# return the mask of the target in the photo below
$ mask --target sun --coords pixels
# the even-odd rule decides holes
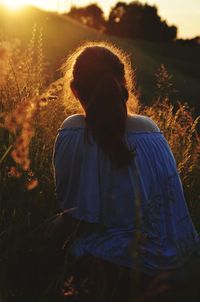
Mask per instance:
[[[0,2],[9,9],[15,11],[20,9],[27,4],[28,1],[26,0],[1,0]]]

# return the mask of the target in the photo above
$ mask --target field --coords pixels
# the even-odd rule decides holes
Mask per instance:
[[[115,37],[110,37],[96,31],[83,26],[69,18],[31,8],[13,15],[2,8],[0,14],[1,43],[0,48],[0,178],[1,185],[0,198],[0,302],[30,302],[57,301],[53,294],[63,280],[63,271],[54,271],[53,263],[49,262],[52,256],[44,235],[48,226],[58,213],[58,207],[55,194],[54,173],[52,166],[52,158],[53,146],[57,131],[65,117],[74,113],[81,112],[80,105],[74,100],[66,100],[63,88],[63,80],[60,68],[71,51],[84,40],[104,40],[113,42],[121,47],[130,54],[136,77],[136,84],[135,93],[139,103],[129,102],[129,110],[132,114],[136,110],[153,118],[165,135],[174,153],[183,184],[188,206],[196,228],[200,231],[200,194],[199,190],[200,172],[200,137],[198,132],[199,122],[199,95],[200,90],[199,81],[200,77],[199,70],[200,66],[199,57],[200,49],[177,45],[156,44],[139,41],[122,40]],[[190,301],[195,301],[189,292]]]
[[[104,35],[92,29],[86,27],[67,17],[63,17],[38,10],[34,8],[27,8],[26,11],[13,15],[0,9],[0,27],[5,29],[5,35],[18,37],[25,46],[29,40],[34,25],[42,29],[46,61],[50,64],[51,68],[54,72],[54,77],[58,78],[60,74],[57,70],[62,64],[67,55],[83,40],[105,40],[113,42],[120,46],[131,55],[132,63],[136,71],[136,76],[138,88],[140,92],[142,101],[148,105],[155,96],[156,81],[155,80],[155,73],[162,63],[165,65],[169,73],[173,75],[173,81],[176,92],[173,96],[173,99],[178,99],[185,102],[189,102],[191,106],[195,106],[195,110],[199,115],[199,99],[200,89],[199,85],[200,75],[200,63],[199,59],[200,51],[199,47],[194,47],[166,44],[158,44],[141,41],[132,41]]]

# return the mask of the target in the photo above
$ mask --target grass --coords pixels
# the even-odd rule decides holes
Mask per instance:
[[[199,73],[200,65],[199,57],[200,51],[200,47],[191,47],[174,44],[160,43],[160,44],[142,41],[129,40],[105,35],[90,28],[84,26],[73,20],[68,17],[60,16],[56,14],[41,11],[35,8],[27,8],[16,14],[6,13],[2,8],[0,12],[1,22],[1,28],[6,35],[17,37],[21,40],[23,44],[27,44],[33,28],[35,24],[43,31],[43,40],[46,58],[54,73],[54,78],[58,78],[60,74],[57,70],[63,62],[65,57],[83,40],[107,40],[115,43],[131,54],[132,62],[133,66],[136,70],[136,75],[138,87],[141,94],[141,99],[145,104],[149,104],[153,100],[156,82],[154,74],[161,64],[164,64],[173,76],[173,80],[178,92],[173,98],[189,102],[191,106],[195,106],[197,116],[199,113],[199,81],[200,77]]]
[[[62,62],[64,56],[72,50],[82,39],[103,39],[108,38],[100,34],[77,23],[71,19],[33,9],[28,9],[27,14],[8,17],[5,13],[1,22],[8,22],[7,31],[10,35],[15,35],[22,40],[22,46],[19,41],[6,39],[6,43],[0,46],[0,161],[0,179],[1,183],[0,202],[0,298],[4,302],[34,302],[55,301],[53,295],[62,282],[64,268],[60,271],[54,268],[51,250],[55,246],[46,242],[44,236],[46,228],[58,211],[54,185],[54,178],[52,166],[52,151],[57,130],[65,117],[80,110],[76,102],[64,104],[62,80],[52,83],[55,76],[54,72]],[[154,91],[155,99],[148,101],[154,105],[140,106],[139,112],[152,117],[157,123],[166,136],[175,155],[183,183],[188,205],[196,227],[200,230],[199,182],[200,178],[199,160],[200,150],[200,138],[196,130],[198,123],[189,107],[183,104],[172,105],[168,95],[162,94],[165,89],[161,89],[165,82],[160,79],[166,75],[163,68],[159,75],[159,83],[163,83],[157,90],[157,97]],[[177,55],[181,47],[174,45],[174,52],[166,45],[158,45],[136,41],[122,40],[109,36],[110,40],[118,44],[133,55],[133,62],[139,66],[135,73],[142,85],[140,90],[151,89],[156,70],[160,63],[179,61]],[[179,74],[184,78],[189,78],[194,88],[196,76],[191,75],[191,71],[183,71],[187,63],[181,65],[183,69],[175,68],[174,78]],[[39,28],[32,25],[36,22],[39,26],[43,25],[43,37]],[[62,261],[63,255],[61,250],[57,251]],[[182,61],[186,61],[187,54],[183,54]],[[188,48],[188,56],[194,51]],[[176,57],[171,61],[170,56]],[[152,79],[148,79],[152,72]]]

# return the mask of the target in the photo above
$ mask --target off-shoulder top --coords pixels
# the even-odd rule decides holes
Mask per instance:
[[[140,252],[138,256],[141,270],[145,273],[152,275],[168,270],[175,269],[183,264],[189,255],[197,255],[199,251],[199,236],[191,220],[185,200],[182,186],[172,152],[162,132],[141,132],[127,131],[124,138],[130,149],[135,149],[135,157],[130,165],[122,168],[117,168],[109,159],[95,142],[90,134],[90,142],[85,142],[84,127],[61,128],[55,141],[54,160],[56,188],[59,205],[62,210],[72,209],[68,213],[73,217],[91,223],[91,228],[77,239],[72,246],[73,253],[78,257],[87,253],[122,266],[135,268],[136,263],[134,253],[136,231],[140,233],[138,245]],[[94,229],[92,225],[99,225],[104,227]],[[136,205],[137,191],[139,192],[139,199]],[[140,225],[136,224],[137,216]]]

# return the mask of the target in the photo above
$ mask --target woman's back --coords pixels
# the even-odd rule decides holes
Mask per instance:
[[[141,234],[139,243],[140,249],[141,271],[153,275],[159,272],[175,268],[183,264],[189,254],[196,253],[198,249],[199,238],[191,221],[185,202],[181,183],[178,175],[174,158],[166,140],[153,121],[143,116],[128,116],[124,138],[130,150],[134,150],[134,158],[129,165],[120,168],[113,164],[103,150],[94,140],[89,131],[89,141],[85,140],[85,116],[75,115],[65,120],[60,130],[56,141],[54,159],[57,192],[60,206],[63,210],[70,209],[69,216],[91,223],[91,229],[83,232],[73,245],[73,253],[78,256],[88,253],[117,264],[128,267],[134,267],[133,248],[136,228],[138,228],[138,217],[140,217],[139,230]],[[136,208],[136,199],[139,193],[139,209]]]

